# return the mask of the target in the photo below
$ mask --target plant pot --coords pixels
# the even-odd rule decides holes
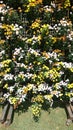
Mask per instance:
[[[72,123],[73,119],[73,107],[71,103],[69,103],[65,104],[65,105],[68,117],[66,123],[67,125],[71,125],[69,124]]]
[[[9,126],[12,122],[14,113],[14,109],[13,105],[10,105],[8,112],[8,114],[6,120],[4,124],[7,126]]]
[[[6,119],[9,107],[9,103],[8,102],[6,103],[5,104],[3,108],[2,114],[0,120],[1,123],[4,123]]]

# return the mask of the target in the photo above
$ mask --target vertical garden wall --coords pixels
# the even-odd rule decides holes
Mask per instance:
[[[14,108],[18,107],[26,102],[30,102],[32,105],[32,109],[33,115],[38,117],[41,109],[44,103],[49,103],[49,105],[52,105],[55,100],[69,101],[73,101],[73,24],[72,26],[73,20],[73,12],[72,1],[66,0],[32,0],[3,0],[1,1],[0,2],[0,102],[3,103],[7,101],[14,105]]]

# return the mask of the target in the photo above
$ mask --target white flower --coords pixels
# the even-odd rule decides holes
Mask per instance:
[[[35,51],[35,50],[31,48],[27,51],[30,52],[32,55]]]
[[[73,12],[71,10],[70,12],[71,16]]]
[[[69,68],[73,67],[73,64],[70,62],[71,63],[63,62],[63,67],[65,68]]]
[[[18,28],[18,24],[15,24],[15,28]]]
[[[17,31],[16,29],[16,35],[20,34],[19,33],[18,29]]]
[[[59,74],[62,75],[65,73],[62,71],[61,70]]]
[[[70,100],[70,102],[73,102],[73,97],[71,97]]]
[[[22,94],[24,95],[21,95],[20,100],[20,102],[25,101],[26,97],[26,94]]]
[[[14,91],[14,86],[9,86],[8,89],[10,92],[10,93]]]
[[[2,9],[5,7],[5,4],[0,3],[3,5],[1,6],[0,7],[0,13],[3,13],[3,11],[6,11]]]
[[[11,7],[7,6],[7,10],[8,9]]]
[[[5,54],[5,50],[2,50],[0,53],[1,54]]]
[[[18,55],[20,53],[21,49],[21,47],[19,48],[15,48],[14,54],[12,55]]]
[[[20,62],[21,58],[22,60],[23,58],[22,54],[18,59]]]
[[[60,81],[59,85],[62,86],[67,86],[67,85],[69,81],[68,79],[65,81]]]
[[[71,53],[71,56],[73,56],[73,53]]]
[[[6,93],[2,96],[7,99],[8,97],[9,99],[10,94],[11,93]]]
[[[52,1],[51,4],[52,7],[55,8],[56,8],[56,5],[54,1]]]
[[[4,19],[3,15],[1,18],[1,21],[5,20]]]
[[[24,27],[20,26],[18,27],[21,29]]]
[[[16,93],[17,95],[21,95],[23,91],[23,89],[22,88],[18,88],[17,92]]]
[[[9,74],[5,74],[4,76],[4,80],[13,80],[14,76],[15,75]]]
[[[47,86],[49,85],[45,83],[43,83],[39,85],[37,90],[40,91],[45,91],[50,90],[51,92],[51,88]]]
[[[0,63],[0,70],[3,66],[4,65]]]
[[[4,3],[2,2],[4,1],[0,1],[0,4]]]

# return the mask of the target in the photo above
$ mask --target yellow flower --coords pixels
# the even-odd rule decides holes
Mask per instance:
[[[36,74],[33,74],[32,78],[34,81],[37,76]]]
[[[32,84],[28,84],[27,86],[23,88],[23,94],[25,94],[32,89],[34,85]]]
[[[45,35],[43,36],[48,35],[49,35],[49,24],[43,24],[40,29],[41,35]],[[49,44],[47,42],[44,43]]]
[[[29,83],[27,86],[28,90],[28,91],[32,89],[34,86],[34,85]]]
[[[37,4],[42,3],[42,0],[29,0],[29,3],[33,3]]]
[[[54,52],[59,53],[61,53],[61,50],[57,49],[55,49]]]
[[[27,0],[30,2],[35,2],[37,0]]]
[[[54,85],[55,89],[57,89],[59,85],[59,83],[57,83]]]
[[[8,84],[6,84],[2,87],[5,88],[7,89],[8,88]]]
[[[60,98],[64,95],[62,93],[59,94]]]
[[[9,99],[11,103],[12,104],[16,104],[17,103],[19,99],[15,97],[10,97]]]
[[[30,28],[35,29],[35,28],[39,28],[40,26],[40,19],[36,19],[35,22],[33,22]]]
[[[4,44],[5,42],[5,40],[0,40],[0,44]]]
[[[32,6],[33,7],[34,7],[39,4],[42,4],[42,0],[31,0],[27,1],[30,3],[27,5],[27,10],[26,8],[25,12],[29,12]]]
[[[4,98],[2,97],[0,97],[0,103],[4,102]]]
[[[39,36],[38,34],[38,40],[40,41],[42,39],[40,34]]]
[[[42,95],[37,95],[37,96],[32,98],[33,103],[34,102],[43,103],[44,101],[44,99]]]
[[[47,59],[49,58],[49,54],[45,51],[41,53],[43,54],[42,55]]]
[[[49,25],[47,24],[43,24],[41,29],[41,33],[43,29],[45,30],[49,29]]]
[[[32,108],[32,112],[33,116],[38,117],[40,116],[40,112],[41,108],[40,106],[34,106],[33,104]]]
[[[22,10],[21,7],[18,7],[18,12],[20,12],[21,14]]]
[[[69,68],[70,71],[73,72],[73,68]]]
[[[2,27],[3,30],[4,28],[4,35],[10,37],[11,37],[14,29],[14,26],[13,25],[3,24]]]
[[[0,72],[0,76],[4,76],[5,74],[5,72]]]
[[[56,43],[57,42],[57,38],[56,37],[52,37],[53,43]]]
[[[48,71],[49,71],[49,67],[45,65],[43,65],[42,69]]]
[[[24,74],[22,73],[21,72],[18,76],[19,78],[24,79]]]
[[[71,97],[71,94],[69,93],[64,94],[69,97]]]
[[[53,82],[57,81],[57,80],[60,76],[60,75],[56,68],[52,68],[54,69],[49,70],[49,77]]]
[[[47,95],[45,95],[44,98],[48,100],[51,100],[53,96],[54,95],[49,94]]]
[[[9,64],[12,62],[10,61],[12,60],[9,59],[5,60],[1,62],[4,68],[5,67],[9,67]]]
[[[26,86],[23,90],[23,94],[27,94],[28,90],[28,88]]]
[[[29,43],[33,42],[32,41],[32,38],[28,38],[27,41]]]
[[[63,66],[63,62],[57,62],[52,65],[54,66]]]
[[[73,83],[69,84],[68,83],[68,88],[71,89],[73,89]]]
[[[70,7],[71,5],[70,4],[70,0],[65,0],[64,4],[64,8]]]
[[[5,73],[11,72],[9,71],[12,69],[8,68],[5,70]]]

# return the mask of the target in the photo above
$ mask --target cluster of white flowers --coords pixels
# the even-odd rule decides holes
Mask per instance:
[[[73,67],[73,63],[72,62],[66,63],[68,62],[64,62],[62,63],[64,68],[72,68]]]
[[[18,61],[22,60],[25,55],[25,51],[20,47],[21,48],[15,48],[13,55],[13,59],[18,59]]]
[[[2,3],[1,2],[2,6],[0,6],[0,12],[2,15],[6,14],[8,10],[6,9],[6,5]]]
[[[8,92],[6,93],[2,96],[6,99],[8,99],[10,97],[10,93]]]
[[[52,35],[63,35],[63,33],[65,34],[67,35],[65,36],[70,35],[69,33],[71,33],[72,27],[72,23],[68,21],[64,18],[62,19],[57,23],[52,26]],[[63,29],[63,32],[62,31]],[[69,37],[70,36],[68,36],[68,37]]]
[[[59,58],[59,54],[55,53],[57,52],[51,52],[53,53],[48,53],[50,59],[51,57],[52,61],[53,59],[57,61],[61,60]]]
[[[3,51],[0,51],[0,60],[2,60],[4,55],[5,55],[5,50],[1,50]]]
[[[6,89],[8,89],[11,94],[14,90],[15,88],[15,86],[10,86]]]
[[[64,18],[63,17],[61,21],[60,19],[60,24],[65,27],[67,26],[72,27],[72,23],[68,23],[70,22],[68,21]]]
[[[70,31],[68,35],[67,34],[67,39],[69,39],[69,41],[73,41],[73,31]]]
[[[22,30],[23,27],[18,25],[19,24],[12,24],[13,27],[14,25],[13,31],[17,34],[15,35],[19,35],[21,30]]]
[[[18,88],[18,89],[16,93],[17,97],[20,101],[21,104],[24,100],[25,101],[27,94],[23,94],[24,85],[23,88]]]
[[[30,54],[34,54],[36,56],[40,56],[40,50],[35,50],[31,48],[30,47],[28,51]]]
[[[52,86],[48,86],[48,84],[47,83],[43,83],[39,85],[38,86],[37,91],[40,92],[50,91],[51,93],[52,89]]]
[[[10,80],[10,81],[14,79],[14,74],[13,76],[10,72],[10,74],[6,74],[4,75],[4,79],[5,81]]]

